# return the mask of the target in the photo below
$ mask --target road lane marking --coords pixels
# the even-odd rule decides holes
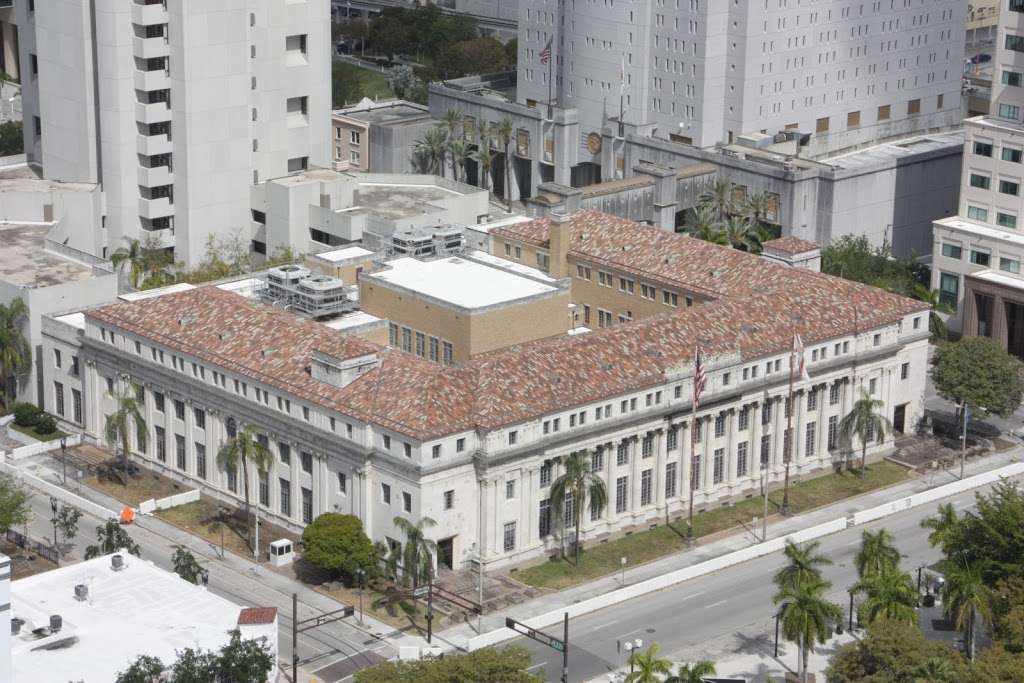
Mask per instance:
[[[726,603],[728,602],[728,599],[725,599],[718,601],[705,606],[706,609],[712,608]]]

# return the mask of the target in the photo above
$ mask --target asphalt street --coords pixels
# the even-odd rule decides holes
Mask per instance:
[[[300,665],[309,672],[320,672],[317,677],[326,683],[346,679],[348,674],[396,654],[390,646],[345,622],[337,622],[299,635]],[[292,602],[290,594],[277,590],[261,579],[261,574],[270,571],[262,568],[255,572],[242,573],[225,566],[218,558],[218,550],[211,547],[209,555],[193,553],[209,574],[209,591],[241,606],[272,606],[279,610],[279,661],[290,664],[292,655]],[[141,548],[141,557],[171,572],[174,545],[170,540],[136,523],[126,529]],[[30,501],[33,514],[30,523],[30,534],[33,539],[52,543],[53,535],[49,497],[35,491]],[[104,521],[92,515],[83,515],[76,538],[62,549],[69,560],[83,559],[85,547],[95,541],[95,527]],[[317,613],[299,601],[299,621],[313,616]]]
[[[673,653],[740,630],[749,634],[751,624],[758,624],[766,630],[759,642],[771,642],[774,586],[770,577],[785,564],[780,552],[678,585],[571,621],[569,656],[570,681],[588,681],[625,665],[627,659],[619,644],[641,638],[645,647],[654,641],[661,645],[661,656],[672,658]],[[830,598],[846,611],[849,603],[847,588],[857,581],[853,561],[863,531],[887,527],[896,537],[896,544],[902,553],[902,568],[916,574],[917,567],[940,560],[940,553],[928,545],[926,532],[919,527],[920,520],[933,514],[937,505],[925,505],[867,524],[851,528],[822,539],[821,550],[835,563],[824,570],[824,577],[834,585]],[[559,681],[562,654],[521,637],[511,643],[529,649],[535,664],[542,665],[548,680]],[[973,507],[975,492],[966,492],[941,502],[953,502],[959,511]],[[542,630],[561,638],[559,625]]]

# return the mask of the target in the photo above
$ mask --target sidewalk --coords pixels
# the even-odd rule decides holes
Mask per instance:
[[[322,613],[340,609],[342,604],[293,578],[284,575],[265,565],[261,565],[228,551],[222,560],[218,546],[151,515],[138,515],[132,526],[146,530],[166,540],[169,547],[180,545],[189,549],[208,568],[211,584],[232,587],[257,584],[256,589],[271,590],[281,594],[289,606],[292,593],[297,594],[301,619],[312,615],[308,612]],[[360,627],[354,619],[347,621],[346,625],[376,639],[384,641],[393,648],[408,646],[426,647],[426,639],[398,631],[394,627],[364,615],[364,626]],[[56,485],[61,485],[60,465],[47,455],[41,455],[17,464],[19,468]],[[121,510],[123,503],[85,486],[72,492],[69,487],[63,489],[112,510]],[[76,504],[69,494],[64,502]],[[289,608],[286,618],[291,618]]]
[[[954,471],[935,471],[903,483],[847,500],[790,518],[784,518],[768,525],[768,538],[777,538],[797,531],[844,517],[852,513],[871,508],[957,480]],[[505,616],[521,620],[569,606],[589,598],[609,593],[623,586],[621,572],[558,592],[554,592],[483,617],[483,633],[504,627]],[[635,584],[751,546],[761,540],[749,532],[741,532],[680,553],[674,554],[625,571],[625,585]],[[1004,452],[968,462],[964,472],[969,476],[995,469],[1020,460],[1024,455],[1024,447],[1019,446]],[[461,624],[441,632],[437,636],[459,647],[465,646],[469,639],[478,634],[474,624]]]

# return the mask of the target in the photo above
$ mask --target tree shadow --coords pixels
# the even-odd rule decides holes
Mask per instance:
[[[736,654],[759,654],[769,657],[774,657],[774,640],[769,634],[761,634],[754,636],[750,636],[740,632],[737,632],[732,635],[736,640],[737,644],[731,651]]]

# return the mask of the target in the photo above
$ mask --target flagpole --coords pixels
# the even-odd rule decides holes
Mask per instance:
[[[795,411],[795,407],[793,399],[794,385],[795,335],[795,321],[793,327],[793,339],[790,357],[789,378],[789,388],[786,430],[784,437],[784,490],[782,506],[782,516],[788,516],[790,512],[789,495],[790,456],[794,440],[794,436],[791,431],[792,427],[792,416]]]
[[[693,384],[693,397],[691,409],[691,421],[690,438],[691,446],[690,457],[691,461],[689,471],[689,487],[687,545],[693,547],[694,541],[693,516],[695,483],[694,470],[694,462],[696,451],[697,418],[696,414],[697,408],[697,378],[699,355],[699,347],[695,347],[695,357]]]

